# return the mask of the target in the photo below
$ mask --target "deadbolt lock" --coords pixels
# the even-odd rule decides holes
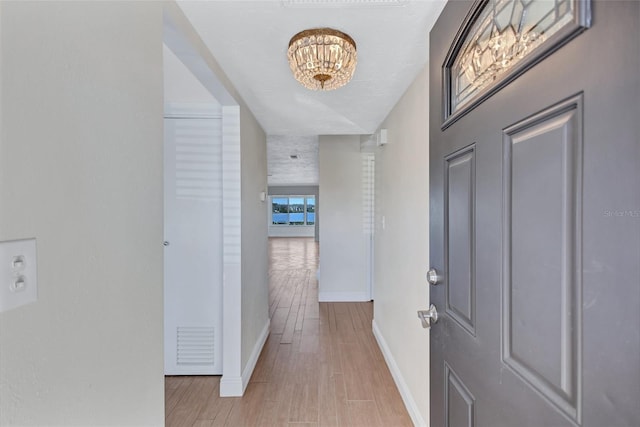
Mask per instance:
[[[432,285],[436,285],[441,282],[442,277],[440,276],[435,268],[431,268],[427,273],[426,277],[428,282]]]

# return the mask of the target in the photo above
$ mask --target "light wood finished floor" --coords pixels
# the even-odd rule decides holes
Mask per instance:
[[[256,426],[373,426],[388,427],[412,426],[411,421],[371,331],[372,303],[318,303],[316,273],[318,258],[317,244],[310,238],[272,238],[269,242],[270,264],[270,299],[271,331],[244,396],[240,398],[219,398],[219,376],[193,376],[167,377],[165,382],[166,426],[229,426],[233,427]]]

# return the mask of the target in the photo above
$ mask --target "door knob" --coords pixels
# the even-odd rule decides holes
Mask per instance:
[[[432,285],[436,285],[441,282],[442,276],[440,276],[435,268],[431,268],[427,273],[426,278],[427,276],[427,281]]]
[[[431,304],[428,310],[420,310],[417,312],[418,316],[421,320],[422,324],[422,327],[426,329],[430,328],[431,324],[437,323],[438,319],[438,315],[437,310],[434,304]]]

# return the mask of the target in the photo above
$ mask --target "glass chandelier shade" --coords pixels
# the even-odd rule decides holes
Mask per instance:
[[[318,28],[301,31],[291,38],[287,54],[290,67],[295,78],[305,87],[312,90],[332,90],[345,85],[351,80],[357,64],[356,44],[350,36],[337,30],[326,28]]]

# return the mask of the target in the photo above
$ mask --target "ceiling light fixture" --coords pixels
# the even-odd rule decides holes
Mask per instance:
[[[289,64],[295,78],[305,87],[312,90],[332,90],[345,85],[351,80],[357,64],[356,44],[350,36],[337,30],[328,28],[316,28],[302,31],[293,36],[289,42],[288,55]]]

